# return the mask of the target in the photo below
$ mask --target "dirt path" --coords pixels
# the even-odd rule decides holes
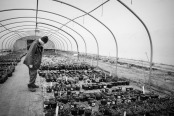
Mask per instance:
[[[37,89],[37,91],[33,93],[28,91],[27,84],[29,79],[28,70],[26,66],[22,63],[24,59],[23,57],[21,61],[22,62],[19,62],[15,69],[15,71],[12,76],[13,77],[9,77],[7,81],[3,84],[0,84],[0,116],[42,116],[43,111],[42,102],[43,104],[42,97],[41,88]],[[36,82],[39,86],[40,84],[40,80],[39,75]]]

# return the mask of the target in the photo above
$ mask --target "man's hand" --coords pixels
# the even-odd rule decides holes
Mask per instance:
[[[29,65],[29,68],[33,68],[33,65]]]

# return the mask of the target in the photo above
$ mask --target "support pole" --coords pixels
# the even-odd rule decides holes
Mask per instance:
[[[36,9],[36,26],[35,31],[35,35],[36,37],[36,32],[38,23],[37,23],[38,11],[38,4],[39,0],[37,0]]]
[[[149,31],[146,25],[145,24],[137,14],[133,11],[125,4],[121,1],[120,0],[116,0],[120,3],[130,11],[142,24],[144,27],[148,35],[150,43],[150,50],[151,48],[150,55],[150,59],[149,66],[150,64],[149,68],[150,66],[149,76],[149,80],[148,83],[149,81],[150,90],[151,92],[151,74],[152,68],[153,54],[153,46],[151,36]]]

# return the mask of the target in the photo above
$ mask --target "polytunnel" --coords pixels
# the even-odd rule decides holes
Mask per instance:
[[[35,115],[54,116],[73,116],[92,116],[117,115],[121,116],[132,115],[174,115],[174,100],[172,96],[174,92],[174,82],[173,78],[174,70],[173,50],[174,24],[173,25],[174,15],[173,10],[174,1],[170,0],[166,1],[156,0],[153,1],[149,0],[144,1],[134,0],[14,0],[0,0],[0,83],[0,90],[2,94],[0,96],[0,115],[26,115],[31,116]],[[146,102],[146,105],[140,105],[140,109],[131,106],[138,106],[138,102],[142,103]],[[166,103],[166,107],[158,107]],[[128,102],[133,105],[128,106]],[[125,104],[126,108],[121,106]],[[168,109],[167,112],[162,111]]]

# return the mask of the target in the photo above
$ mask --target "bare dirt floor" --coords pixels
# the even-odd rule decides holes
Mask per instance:
[[[22,62],[19,62],[15,69],[15,71],[12,76],[4,83],[0,85],[0,116],[43,116],[43,94],[41,85],[42,81],[42,78],[38,76],[36,83],[38,85],[40,85],[40,89],[39,87],[36,92],[29,92],[28,89],[27,85],[29,80],[28,69],[23,63],[24,57],[23,57],[21,61]],[[165,72],[158,70],[152,71],[151,86],[151,90],[150,87],[146,84],[148,84],[149,76],[149,71],[141,69],[130,67],[132,68],[128,68],[127,66],[118,65],[117,70],[117,73],[116,71],[115,65],[110,64],[105,62],[99,61],[98,65],[99,67],[112,73],[112,75],[116,75],[116,72],[119,78],[122,78],[120,77],[126,78],[130,80],[132,86],[135,88],[141,89],[142,86],[145,86],[146,91],[151,91],[149,90],[156,92],[161,96],[166,95],[172,95],[174,92],[174,77],[173,75],[169,75]],[[96,61],[92,61],[92,63],[90,59],[85,59],[86,62],[92,65],[96,66]],[[80,60],[85,60],[81,58]]]

